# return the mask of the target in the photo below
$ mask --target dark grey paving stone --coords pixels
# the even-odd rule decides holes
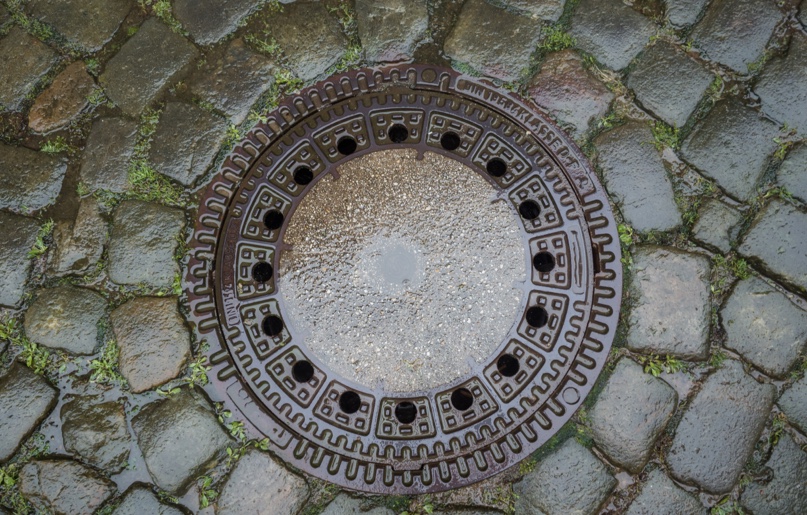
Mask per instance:
[[[444,44],[444,52],[447,57],[459,62],[466,63],[483,74],[506,81],[518,80],[521,71],[529,65],[529,58],[542,37],[541,29],[543,24],[540,20],[514,14],[492,5],[483,0],[468,0],[464,4],[457,21]]]
[[[230,441],[218,422],[208,403],[200,393],[184,387],[181,392],[166,399],[149,404],[133,419],[132,424],[148,470],[155,484],[168,491],[177,494],[183,494],[194,479],[212,465],[212,461],[221,454]]]
[[[724,253],[729,251],[732,243],[738,235],[742,214],[735,209],[716,199],[709,199],[700,210],[698,220],[693,227],[693,235],[696,240],[708,246],[716,248]]]
[[[766,64],[754,89],[762,101],[762,110],[776,120],[797,129],[803,135],[807,135],[807,88],[807,35],[794,31],[788,53],[784,58],[776,58]]]
[[[639,102],[647,109],[670,125],[677,127],[682,127],[696,107],[701,98],[713,80],[713,75],[701,65],[670,43],[660,40],[642,54],[628,79],[628,87],[633,89]]]
[[[731,68],[740,73],[748,73],[748,65],[760,58],[776,24],[783,16],[773,3],[763,0],[713,0],[704,17],[696,26],[691,36],[698,47],[705,51],[707,57]]]
[[[564,12],[565,0],[502,0],[503,5],[528,12],[532,16],[536,17],[549,22],[556,22]]]
[[[78,211],[75,220],[57,222],[54,227],[53,236],[54,243],[52,247],[49,262],[49,273],[53,275],[79,274],[87,271],[95,265],[102,256],[103,248],[108,236],[106,223],[100,213],[98,202],[92,197],[85,197],[80,202]]]
[[[221,54],[207,56],[204,66],[194,71],[188,82],[191,92],[200,99],[209,103],[229,117],[234,124],[240,124],[245,120],[251,107],[260,96],[274,84],[275,63],[270,59],[254,52],[245,45],[243,39],[239,38],[230,42]]]
[[[185,185],[191,185],[213,162],[225,137],[227,125],[224,119],[196,105],[178,102],[168,102],[160,117],[159,123],[153,137],[149,155],[149,159],[154,165],[157,171]]]
[[[634,301],[629,317],[629,326],[627,339],[628,347],[634,350],[659,355],[672,355],[686,359],[704,359],[708,353],[708,340],[710,316],[709,299],[710,260],[704,255],[680,251],[672,248],[651,246],[638,248],[633,254],[634,263],[633,274],[629,287]]]
[[[20,492],[39,510],[56,515],[68,515],[91,514],[116,492],[115,484],[97,473],[93,469],[71,460],[52,459],[32,461],[24,465],[20,472],[19,481]]]
[[[40,41],[26,33],[20,27],[12,26],[7,35],[0,40],[0,77],[3,77],[3,83],[0,89],[0,110],[17,110],[21,104],[26,95],[43,76],[48,72],[55,62],[58,56],[56,52]]]
[[[618,363],[590,413],[590,428],[597,446],[612,460],[632,473],[639,473],[648,462],[653,449],[654,442],[664,430],[677,405],[677,395],[674,389],[662,380],[645,373],[640,365],[627,358],[623,358]]]
[[[33,131],[44,134],[64,126],[74,119],[88,104],[88,97],[95,88],[94,80],[87,72],[84,63],[79,60],[71,64],[55,77],[51,85],[37,97],[28,115],[28,125]]]
[[[177,19],[188,32],[196,43],[204,45],[215,43],[236,30],[239,23],[258,3],[253,0],[174,0],[172,4],[174,13]]]
[[[681,220],[671,183],[659,153],[653,145],[653,136],[648,124],[644,122],[629,122],[595,138],[594,143],[598,151],[598,162],[603,171],[606,187],[612,200],[618,203],[627,222],[637,231],[648,231],[653,230],[664,231],[672,229],[679,225]]]
[[[726,346],[737,351],[746,359],[769,375],[777,377],[784,377],[799,358],[807,341],[807,312],[796,306],[784,295],[757,277],[752,277],[738,283],[720,312],[722,324],[727,334]]]
[[[561,123],[572,126],[571,132],[574,138],[579,139],[586,133],[591,122],[600,118],[606,114],[614,97],[613,93],[584,68],[580,57],[573,49],[549,54],[543,64],[540,71],[530,82],[528,86],[529,96],[539,105],[545,108]]]
[[[247,452],[239,461],[222,489],[218,504],[217,515],[223,515],[249,513],[259,513],[266,510],[266,506],[272,506],[271,513],[278,515],[295,515],[308,497],[308,488],[305,481],[275,462],[268,454],[252,449]]]
[[[738,200],[745,200],[754,193],[757,179],[767,166],[768,158],[776,149],[777,145],[773,140],[778,135],[778,129],[774,123],[764,119],[754,110],[744,106],[735,100],[731,99],[718,103],[707,116],[696,125],[692,133],[684,142],[681,149],[682,157],[709,177],[715,179],[721,187]]]
[[[115,309],[110,316],[113,329],[120,349],[119,364],[121,373],[127,380],[133,392],[137,393],[145,391],[160,385],[178,376],[190,357],[190,338],[182,318],[177,309],[177,299],[173,297],[140,297],[132,300]]]
[[[0,463],[5,462],[16,452],[20,445],[48,415],[55,405],[59,392],[44,378],[36,374],[21,363],[15,362],[0,379]]]
[[[60,414],[64,444],[67,451],[79,456],[87,463],[113,473],[121,472],[126,463],[130,453],[131,439],[128,430],[123,406],[117,402],[102,402],[101,396],[81,396],[73,399],[63,405]]]
[[[711,493],[724,493],[729,491],[737,481],[762,431],[772,406],[776,391],[773,385],[759,383],[745,373],[740,362],[728,359],[722,367],[706,379],[678,426],[667,459],[672,475],[684,483],[697,485]]]
[[[344,56],[348,47],[348,41],[341,29],[338,20],[331,15],[325,7],[318,2],[297,1],[283,7],[283,12],[275,15],[271,21],[271,32],[282,50],[288,64],[298,77],[306,82],[324,74]]]
[[[106,299],[91,290],[65,285],[39,291],[35,300],[26,313],[24,325],[26,334],[32,341],[50,348],[61,350],[72,354],[87,355],[94,353],[98,345],[98,322],[105,315]]]
[[[199,54],[193,45],[155,18],[149,18],[142,25],[135,35],[125,43],[118,53],[108,62],[100,80],[111,100],[130,116],[137,116],[155,97],[163,88],[177,78],[188,63]]]
[[[131,9],[136,3],[131,0],[33,0],[27,5],[26,10],[30,15],[52,26],[70,42],[89,52],[94,52],[102,48],[106,43],[110,41]]]
[[[387,508],[382,507],[378,507],[365,511],[361,509],[362,500],[350,497],[346,494],[340,494],[330,503],[320,515],[395,515],[395,512]]]
[[[690,25],[696,22],[700,13],[707,4],[708,0],[666,0],[667,13],[670,23],[677,27],[682,27]]]
[[[801,144],[789,152],[777,172],[778,183],[795,197],[807,203],[807,144]]]
[[[741,502],[744,507],[751,509],[754,515],[770,515],[807,513],[807,453],[797,444],[793,440],[789,434],[783,433],[771,456],[766,465],[772,470],[773,476],[771,480],[764,484],[753,482],[746,487],[741,498]]]
[[[357,0],[357,22],[359,37],[363,46],[365,58],[370,62],[394,62],[411,60],[417,46],[427,38],[429,17],[426,0]]]
[[[803,432],[807,432],[807,377],[802,377],[801,379],[793,383],[789,389],[785,391],[779,399],[777,403],[787,417],[788,421]]]
[[[634,500],[626,511],[626,515],[691,515],[700,514],[704,515],[708,512],[695,497],[676,486],[664,473],[661,469],[655,469],[649,474],[645,483],[641,488],[641,492]]]
[[[0,211],[0,232],[3,236],[0,240],[0,306],[15,307],[21,301],[32,260],[27,256],[35,241],[39,227],[38,223],[33,219]]]
[[[128,163],[133,153],[136,142],[137,128],[137,122],[123,118],[100,118],[93,123],[82,157],[80,172],[81,181],[92,191],[100,189],[107,190],[117,193],[122,193],[130,188],[128,177]]]
[[[807,215],[790,204],[775,199],[761,211],[739,249],[740,253],[753,259],[759,266],[782,279],[803,289],[807,289],[807,231]]]
[[[22,212],[38,210],[53,203],[58,196],[67,167],[65,160],[61,157],[47,154],[26,148],[0,144],[0,207]]]
[[[548,515],[575,513],[596,513],[617,483],[608,470],[591,452],[573,439],[570,439],[538,463],[534,471],[524,477],[514,488],[518,497],[514,513],[529,515],[537,514]]]
[[[174,254],[184,223],[184,213],[178,209],[140,201],[123,201],[114,213],[109,246],[109,276],[112,281],[119,284],[147,284],[156,287],[166,287],[171,285],[174,277],[179,270],[178,266],[174,259]]]
[[[183,512],[178,509],[168,505],[162,504],[150,488],[143,486],[133,486],[125,494],[120,504],[114,512],[114,515],[183,515]]]
[[[619,0],[581,0],[573,16],[571,34],[576,38],[578,48],[590,53],[602,63],[612,69],[619,70],[627,66],[656,32],[656,27],[650,20]]]

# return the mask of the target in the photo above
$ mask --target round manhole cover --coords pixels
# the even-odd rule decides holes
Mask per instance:
[[[617,324],[621,294],[621,262],[615,224],[605,195],[583,154],[553,123],[526,102],[481,80],[428,66],[401,66],[351,72],[328,79],[291,97],[248,134],[229,156],[205,194],[196,223],[186,283],[194,329],[207,346],[212,369],[208,393],[247,424],[254,437],[267,437],[277,455],[301,470],[357,491],[404,494],[440,491],[476,482],[516,464],[546,442],[573,414],[592,387],[606,360]]]

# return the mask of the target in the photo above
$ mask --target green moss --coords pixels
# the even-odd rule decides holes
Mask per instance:
[[[35,258],[45,254],[48,248],[48,241],[50,240],[54,225],[53,220],[49,219],[39,228],[36,239],[32,247],[28,253],[28,258]]]
[[[55,154],[65,152],[73,153],[76,150],[70,146],[62,136],[59,136],[53,140],[48,140],[43,143],[40,148],[41,152],[49,154]]]
[[[677,127],[672,127],[662,122],[658,121],[652,125],[653,143],[657,150],[662,151],[666,146],[676,150],[680,147],[680,131]]]
[[[546,52],[554,52],[573,47],[576,43],[575,38],[567,33],[560,27],[556,25],[551,25],[546,27],[542,30],[543,38],[538,47],[539,50]]]
[[[116,340],[112,339],[105,344],[99,358],[90,361],[89,367],[92,372],[89,380],[94,383],[107,384],[115,383],[120,384],[126,384],[125,380],[119,371],[118,363],[119,355],[119,349]]]

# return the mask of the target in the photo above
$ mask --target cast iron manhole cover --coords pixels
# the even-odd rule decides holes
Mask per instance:
[[[186,283],[197,338],[206,342],[212,368],[208,394],[247,423],[252,437],[268,437],[275,452],[290,465],[353,490],[390,494],[434,492],[470,484],[512,467],[543,444],[569,419],[591,389],[606,360],[616,328],[621,294],[620,249],[608,200],[581,151],[548,118],[522,100],[483,81],[433,67],[409,65],[349,72],[329,79],[289,98],[234,149],[205,193],[196,222]]]

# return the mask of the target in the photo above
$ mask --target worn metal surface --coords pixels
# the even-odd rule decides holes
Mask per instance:
[[[190,318],[198,339],[206,341],[212,368],[208,394],[246,423],[251,437],[271,439],[273,452],[300,470],[352,489],[386,494],[434,492],[467,485],[512,467],[548,440],[573,414],[592,387],[608,355],[616,327],[622,288],[619,243],[607,198],[581,151],[558,128],[530,104],[485,82],[433,67],[407,65],[347,73],[327,80],[290,97],[234,149],[206,191],[198,213],[185,282],[191,310]],[[459,378],[436,387],[402,394],[362,386],[336,374],[308,349],[302,336],[293,331],[275,276],[284,247],[284,231],[303,197],[324,175],[333,174],[339,164],[375,151],[393,148],[410,148],[453,158],[481,174],[517,212],[530,265],[518,316],[493,354]]]

